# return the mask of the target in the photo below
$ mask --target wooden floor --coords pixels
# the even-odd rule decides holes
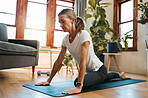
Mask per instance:
[[[10,69],[8,70],[0,70],[0,98],[52,98],[52,97],[35,91],[22,87],[23,84],[29,84],[36,83],[38,82],[47,80],[48,77],[46,75],[38,76],[36,74],[38,70],[37,69],[34,75],[32,75],[31,70],[32,69]],[[79,94],[67,96],[65,97],[67,98],[148,98],[148,82],[144,82],[140,83],[123,86],[117,87],[101,90],[95,91]],[[55,77],[53,80],[53,82],[57,81],[74,80],[77,76],[77,70],[73,76],[71,73],[66,74],[65,70],[63,68]],[[148,80],[148,78],[147,76],[132,74],[126,74],[132,78],[137,79],[141,79]],[[42,71],[46,71],[48,70],[44,70]],[[62,98],[66,98],[64,97],[62,97]]]

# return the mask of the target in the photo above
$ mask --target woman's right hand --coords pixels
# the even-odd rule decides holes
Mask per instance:
[[[46,86],[50,84],[49,82],[40,82],[35,84],[37,86]]]

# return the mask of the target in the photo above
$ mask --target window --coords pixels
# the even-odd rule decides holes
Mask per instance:
[[[2,0],[0,3],[0,23],[3,23],[11,25],[15,25],[16,10],[16,8],[17,0]]]
[[[47,0],[28,0],[27,11],[26,23],[26,27],[24,35],[25,40],[26,39],[31,39],[38,40],[40,41],[40,45],[42,46],[46,46],[46,34],[47,36],[46,27],[46,20],[47,4]]]
[[[55,29],[62,30],[59,23],[58,18],[58,13],[64,9],[69,8],[69,9],[73,9],[73,3],[61,1],[56,1],[56,6],[57,4],[56,9],[56,20]]]
[[[126,2],[120,4],[120,10],[121,8],[120,12],[121,10],[120,15],[121,13],[119,24],[119,32],[121,35],[122,36],[127,32],[131,30],[133,30],[133,0]],[[128,46],[129,48],[133,47],[133,42],[132,44],[133,40],[134,39],[130,39],[129,41],[128,39],[128,44],[129,42]],[[130,32],[131,35],[133,35],[133,32]],[[121,44],[123,44],[122,42]],[[125,48],[124,46],[123,48]]]
[[[46,3],[42,3],[36,2],[28,1],[27,10],[27,15],[26,24],[26,28],[38,29],[45,30],[46,28],[46,14],[47,4],[47,0]],[[40,0],[36,0],[38,1]]]
[[[132,10],[134,9],[134,6],[136,6],[137,2],[136,0],[115,0],[115,4],[113,5],[117,5],[114,8],[114,28],[117,32],[115,33],[122,35],[120,36],[125,36],[123,35],[129,31],[134,30],[136,30],[129,33],[132,35],[135,35],[136,37],[137,33],[137,26],[136,19],[137,15],[136,11]],[[137,40],[135,39],[129,39],[128,42],[129,43],[128,46],[129,49],[127,50],[137,50]],[[123,44],[122,42],[121,44]]]
[[[9,39],[15,39],[16,37],[16,27],[7,26],[8,38]]]
[[[62,47],[61,46],[64,36],[67,36],[65,35],[69,33],[61,31],[59,31],[55,30],[54,33],[54,46],[58,47]]]
[[[54,38],[54,46],[59,47],[61,47],[62,41],[65,35],[69,33],[67,33],[62,31],[62,27],[61,29],[60,24],[58,18],[58,13],[62,10],[67,8],[72,9],[73,9],[73,2],[69,2],[62,0],[64,1],[59,1],[57,0],[56,3],[56,21],[55,25]]]
[[[73,9],[73,6],[74,0],[1,0],[0,5],[0,23],[3,23],[7,24],[8,33],[8,37],[10,38],[27,39],[32,39],[40,41],[40,45],[43,46],[56,46],[61,47],[61,43],[63,38],[67,33],[63,32],[58,21],[58,14],[62,9],[69,8]],[[55,15],[55,9],[56,11],[56,18]],[[16,13],[17,10],[17,15]],[[55,21],[55,25],[54,23]]]
[[[14,26],[15,25],[16,15],[16,8],[17,0],[2,0],[0,3],[0,23],[3,23],[9,25],[13,25]],[[15,39],[16,35],[16,27],[8,26],[7,25],[8,38],[11,39]]]
[[[38,40],[40,42],[40,46],[46,46],[46,38],[47,32],[46,31],[34,30],[29,29],[25,29],[25,39]]]

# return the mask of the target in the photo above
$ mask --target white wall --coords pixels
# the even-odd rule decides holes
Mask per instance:
[[[138,39],[137,44],[138,48],[137,46],[138,51],[123,52],[119,52],[122,54],[120,56],[116,56],[120,70],[126,72],[133,73],[142,74],[146,75],[147,71],[146,72],[147,66],[146,68],[147,62],[147,57],[145,49],[146,49],[145,44],[145,40],[147,40],[148,42],[148,35],[145,34],[148,34],[148,23],[144,25],[138,23],[138,27],[136,28],[138,28],[137,33]],[[109,3],[112,3],[112,5],[106,8],[107,18],[107,19],[109,22],[111,27],[113,27],[113,6],[114,0],[102,0]],[[110,69],[113,70],[117,71],[117,69],[115,65],[114,61],[112,58],[111,67]],[[87,27],[88,29],[90,25],[89,25],[91,21],[91,19],[86,21],[88,26]],[[107,65],[108,59],[108,57],[105,57],[105,65]],[[146,2],[146,0],[143,1]]]

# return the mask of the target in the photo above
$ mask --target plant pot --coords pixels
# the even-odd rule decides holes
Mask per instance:
[[[108,42],[107,45],[107,53],[118,53],[118,47],[116,42]]]

